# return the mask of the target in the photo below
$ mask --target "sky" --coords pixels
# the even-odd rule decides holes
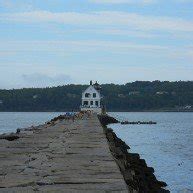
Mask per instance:
[[[193,79],[193,0],[0,0],[0,89],[7,89],[29,87],[40,87],[55,86],[69,84],[88,84],[90,80],[96,80],[100,83],[111,83],[122,84],[139,80],[166,80],[173,81]]]

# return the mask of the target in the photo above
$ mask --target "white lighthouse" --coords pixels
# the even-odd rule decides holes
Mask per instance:
[[[90,81],[90,85],[89,86],[82,94],[82,101],[81,110],[84,111],[89,110],[97,113],[101,113],[101,97],[102,99],[100,91],[101,89],[100,85],[96,82],[97,83],[93,84],[92,81]]]

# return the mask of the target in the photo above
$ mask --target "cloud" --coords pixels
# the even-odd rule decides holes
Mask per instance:
[[[178,47],[166,45],[136,43],[128,41],[117,41],[113,40],[109,41],[101,40],[76,40],[60,41],[56,40],[48,41],[41,40],[39,41],[1,41],[0,48],[0,53],[4,54],[6,53],[14,55],[34,53],[38,52],[45,53],[51,53],[52,55],[56,54],[57,56],[65,53],[66,57],[68,54],[85,53],[106,52],[117,53],[121,53],[136,52],[139,54],[155,54],[155,53],[160,55],[165,54],[170,54],[175,55],[176,52],[178,56],[192,56],[186,53],[192,53],[193,47],[191,46],[184,46]]]
[[[156,0],[90,0],[88,1],[92,3],[103,4],[150,4],[156,2]]]
[[[22,77],[23,80],[27,86],[32,86],[36,85],[37,87],[54,86],[63,85],[69,83],[69,82],[71,79],[71,77],[69,75],[63,74],[50,75],[39,73],[35,73],[31,74],[23,74]]]
[[[26,2],[27,1],[13,0],[0,0],[0,8],[3,8],[7,10],[16,11],[29,11],[35,9],[34,5],[31,0],[29,0]]]
[[[153,38],[161,36],[157,34],[152,32],[146,31],[135,30],[121,29],[108,28],[104,28],[102,29],[81,29],[71,30],[71,32],[76,33],[83,33],[81,32],[86,33],[97,34],[119,36],[124,36],[140,38]],[[62,34],[66,35],[64,34],[66,33],[62,32],[58,34]],[[181,37],[185,37],[183,36],[181,35]]]
[[[15,51],[0,51],[0,57],[7,57],[15,55]]]
[[[151,52],[155,53],[156,52],[167,52],[173,49],[170,47],[151,44],[139,44],[127,41],[116,41],[88,40],[77,40],[72,41],[68,40],[70,41],[1,41],[0,48],[0,52],[5,50],[11,53],[15,53],[20,54],[18,53],[37,52],[43,52],[55,54],[81,53],[85,52],[88,53],[94,51],[104,51],[120,53],[126,53],[129,51]]]
[[[41,11],[33,11],[29,12],[13,13],[6,14],[8,13],[0,14],[0,22],[10,22],[27,23],[25,24],[34,23],[38,24],[43,23],[54,23],[83,27],[103,27],[107,29],[109,27],[120,28],[124,28],[130,30],[159,31],[163,31],[172,32],[176,31],[187,32],[193,32],[193,21],[188,21],[180,18],[168,17],[152,16],[142,15],[135,13],[122,12],[108,11],[92,12],[88,13],[70,12],[63,12],[57,13],[59,12]]]
[[[114,5],[121,4],[133,4],[148,5],[156,3],[161,3],[161,0],[88,0],[89,2],[99,4],[116,4]],[[193,0],[169,0],[168,3],[170,2],[173,3],[193,3]]]
[[[180,58],[189,63],[193,61],[193,57],[192,55],[193,51],[193,47],[191,45],[178,47],[174,46],[154,44],[143,44],[126,41],[117,41],[113,40],[109,41],[95,40],[77,40],[72,41],[67,41],[1,41],[0,48],[0,53],[6,50],[6,52],[12,53],[16,55],[23,60],[23,56],[28,56],[28,58],[33,58],[34,54],[39,53],[43,56],[43,62],[47,59],[47,55],[51,55],[53,57],[60,58],[61,56],[64,61],[64,52],[65,54],[65,60],[73,57],[79,55],[90,55],[98,53],[99,54],[101,53],[121,55],[124,54],[128,55],[130,53],[137,54],[138,56],[157,57],[168,58],[173,60]],[[4,61],[1,57],[0,63],[1,62],[0,66],[4,65]]]
[[[193,3],[193,0],[173,0],[174,2],[181,3]]]

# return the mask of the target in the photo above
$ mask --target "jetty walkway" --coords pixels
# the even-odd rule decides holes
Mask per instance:
[[[92,115],[91,117],[73,121],[71,120],[59,120],[51,124],[46,124],[28,129],[29,130],[23,130],[18,134],[19,138],[11,141],[4,139],[0,139],[0,192],[3,193],[7,192],[22,193],[41,192],[52,193],[56,192],[77,193],[119,193],[124,193],[128,192],[128,189],[124,179],[109,149],[108,143],[102,127],[96,115]]]

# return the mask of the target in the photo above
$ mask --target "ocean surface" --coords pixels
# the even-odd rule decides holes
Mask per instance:
[[[165,181],[168,185],[168,189],[173,193],[193,193],[193,113],[157,113],[159,112],[151,113],[147,112],[137,113],[109,113],[120,120],[139,121],[156,121],[158,125],[127,125],[115,124],[109,125],[116,133],[124,141],[131,147],[130,151],[132,152],[139,153],[146,161],[149,166],[154,167],[156,177],[160,180]],[[0,113],[0,133],[14,132],[18,128],[24,128],[41,124],[63,113],[48,113],[50,112],[26,113]]]
[[[59,115],[63,113],[59,112],[38,112],[0,112],[0,134],[3,133],[15,132],[17,128],[24,128],[29,127],[33,125],[34,126],[45,123],[46,122]]]
[[[167,190],[168,189],[173,193],[193,193],[193,113],[162,113],[158,112],[154,113],[145,112],[141,113],[109,113],[120,120],[139,121],[156,121],[158,125],[129,125],[113,124],[109,126],[114,130],[119,137],[123,140],[131,147],[130,152],[138,153],[146,160],[147,164],[155,169],[155,174],[158,179],[164,181],[168,184]]]

